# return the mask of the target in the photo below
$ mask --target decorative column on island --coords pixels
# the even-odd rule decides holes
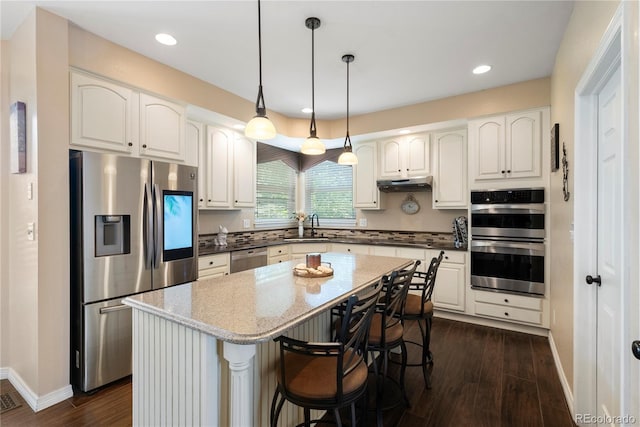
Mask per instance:
[[[412,259],[346,254],[328,253],[322,255],[322,261],[331,263],[335,275],[319,278],[294,276],[293,269],[300,259],[197,282],[185,284],[128,297],[123,302],[133,308],[133,425],[202,425],[239,427],[268,425],[270,400],[275,390],[275,363],[277,352],[273,339],[284,334],[301,339],[320,341],[329,339],[330,318],[329,309],[350,296],[376,283],[383,275],[410,265]],[[286,417],[295,424],[300,423],[298,411],[291,408],[283,411],[281,418]]]

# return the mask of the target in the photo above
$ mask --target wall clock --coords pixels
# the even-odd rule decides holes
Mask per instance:
[[[416,213],[420,210],[420,206],[412,194],[409,194],[402,203],[401,206],[402,211],[406,214],[411,215],[415,214]]]

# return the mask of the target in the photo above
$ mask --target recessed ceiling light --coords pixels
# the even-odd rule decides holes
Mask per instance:
[[[301,111],[306,114],[309,114],[313,112],[313,109],[309,107],[305,107],[304,109],[303,107]]]
[[[164,33],[158,33],[160,34],[156,34],[155,39],[160,43],[165,45],[172,46],[177,44],[177,40],[172,36],[168,34]]]
[[[483,74],[491,70],[492,67],[489,65],[479,65],[473,69],[473,73],[476,74]]]
[[[411,133],[411,131],[407,129],[403,129],[405,130],[401,130],[400,129],[399,134],[407,134]]]

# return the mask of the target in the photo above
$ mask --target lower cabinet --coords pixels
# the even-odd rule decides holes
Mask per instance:
[[[543,324],[543,299],[539,298],[500,293],[484,291],[475,291],[474,303],[476,315],[483,316],[505,320],[531,324],[539,326]]]
[[[304,258],[306,254],[311,253],[324,253],[328,252],[331,245],[327,243],[295,243],[290,245],[291,259]]]
[[[222,254],[217,254],[201,256],[198,259],[198,280],[202,280],[227,275],[230,273],[230,257],[229,253],[220,253]]]
[[[268,248],[268,265],[284,262],[290,260],[290,250],[289,245],[281,245]]]
[[[432,298],[434,303],[434,307],[440,309],[452,310],[461,312],[465,311],[466,252],[458,251],[446,251],[438,269]],[[428,257],[425,268],[427,268],[432,258],[439,256],[439,251],[428,250]]]
[[[370,245],[354,244],[339,243],[335,243],[331,245],[331,251],[333,252],[344,253],[363,254],[367,255],[370,254]]]

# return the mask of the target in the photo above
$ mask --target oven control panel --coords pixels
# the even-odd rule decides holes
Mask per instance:
[[[544,203],[544,189],[541,188],[537,189],[524,189],[502,190],[471,191],[471,204],[515,204],[520,203],[524,204],[539,203]]]

